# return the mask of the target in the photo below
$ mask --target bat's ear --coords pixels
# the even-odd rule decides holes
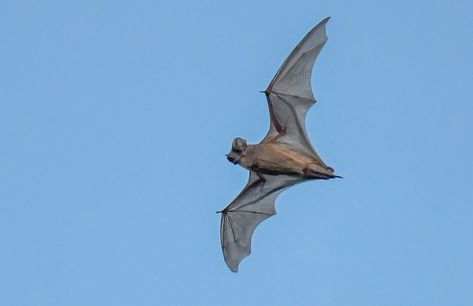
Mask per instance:
[[[234,139],[232,143],[232,151],[239,152],[243,151],[246,149],[247,145],[247,143],[245,139],[237,137],[237,138]]]

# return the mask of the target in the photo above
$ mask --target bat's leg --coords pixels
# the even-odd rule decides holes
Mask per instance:
[[[325,180],[333,178],[340,177],[334,174],[333,168],[329,167],[324,167],[320,165],[314,163],[310,163],[303,171],[305,176],[309,178],[316,179],[323,179]]]

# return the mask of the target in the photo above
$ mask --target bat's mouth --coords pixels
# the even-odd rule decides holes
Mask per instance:
[[[227,160],[234,164],[237,164],[238,163],[238,159],[234,157],[229,155],[230,154],[226,154]]]

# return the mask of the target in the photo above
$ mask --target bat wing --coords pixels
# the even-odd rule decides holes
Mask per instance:
[[[250,171],[249,179],[247,184],[238,196],[222,211],[220,230],[221,241],[221,245],[225,261],[227,265],[233,272],[237,272],[240,261],[251,253],[251,238],[256,227],[264,220],[276,214],[275,205],[275,201],[278,195],[285,189],[301,181],[300,178],[281,175],[277,176],[261,174]]]
[[[305,126],[305,120],[306,114],[310,107],[316,102],[311,87],[311,78],[313,66],[317,57],[327,40],[327,36],[325,30],[329,17],[323,20],[311,30],[306,35],[293,50],[277,72],[265,92],[267,99],[270,115],[270,128],[262,143],[273,142],[285,144],[299,152],[307,154],[316,158],[320,159],[310,143]]]

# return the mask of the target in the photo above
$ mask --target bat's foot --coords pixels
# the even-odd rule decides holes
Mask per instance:
[[[342,178],[339,176],[334,174],[334,169],[330,167],[324,167],[320,165],[313,163],[311,163],[303,170],[304,176],[311,179],[322,179],[326,180],[334,178]]]

